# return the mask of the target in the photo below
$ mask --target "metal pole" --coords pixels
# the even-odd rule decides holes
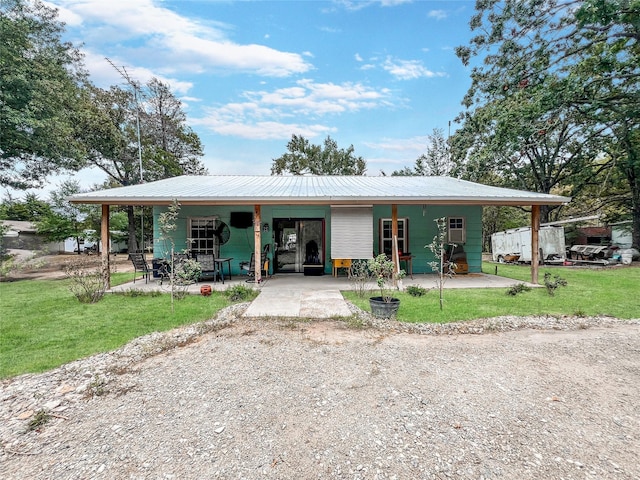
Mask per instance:
[[[134,98],[136,106],[136,126],[138,150],[139,169],[140,179],[140,183],[144,183],[141,146],[140,124],[138,94],[138,84],[132,80],[126,71],[125,67],[118,68],[109,58],[105,57],[105,58],[112,66],[126,81],[134,90]],[[144,206],[142,206],[141,221],[141,251],[144,257],[145,248],[144,243]]]

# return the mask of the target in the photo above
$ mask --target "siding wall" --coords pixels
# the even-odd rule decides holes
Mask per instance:
[[[413,273],[431,273],[431,269],[427,263],[433,259],[432,253],[424,246],[431,242],[436,234],[436,225],[433,219],[448,216],[464,217],[466,221],[467,241],[464,248],[469,266],[469,272],[476,273],[481,271],[482,247],[482,206],[408,206],[398,205],[398,217],[409,217],[409,249],[413,257]],[[230,227],[231,234],[229,242],[221,247],[221,257],[233,257],[232,270],[233,275],[240,273],[239,262],[248,261],[253,251],[254,234],[253,228],[239,229],[230,226],[230,212],[235,211],[253,212],[252,207],[214,206],[183,206],[180,211],[176,231],[174,235],[176,252],[186,249],[188,217],[203,217],[216,215]],[[331,213],[330,206],[293,206],[263,206],[261,210],[262,223],[269,223],[270,227],[268,232],[262,232],[262,244],[273,243],[273,218],[312,218],[325,219],[326,238],[324,242],[325,274],[331,274]],[[379,252],[379,219],[391,217],[391,206],[373,206],[373,254]],[[159,239],[158,216],[167,207],[154,207],[154,257],[166,256],[170,248],[170,242]]]

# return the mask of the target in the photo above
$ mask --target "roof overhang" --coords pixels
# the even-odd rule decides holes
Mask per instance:
[[[118,205],[170,205],[175,199],[182,205],[235,205],[383,205],[393,204],[404,205],[482,205],[487,206],[562,205],[571,201],[569,197],[536,193],[489,186],[447,177],[375,177],[353,176],[181,176],[149,183],[80,194],[70,197],[71,203]]]

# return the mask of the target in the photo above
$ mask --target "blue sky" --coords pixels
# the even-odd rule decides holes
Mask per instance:
[[[376,175],[413,165],[417,157],[427,149],[426,136],[438,127],[448,132],[449,124],[463,108],[460,103],[470,83],[469,72],[455,56],[454,47],[467,44],[471,35],[468,24],[474,8],[474,1],[234,1],[184,0],[50,0],[46,3],[59,9],[59,18],[67,24],[66,39],[81,46],[92,82],[105,89],[114,84],[124,85],[121,77],[104,57],[125,68],[132,78],[143,83],[155,76],[170,84],[176,96],[183,101],[189,124],[199,135],[205,148],[204,162],[211,174],[269,174],[273,158],[282,155],[292,134],[300,134],[319,145],[329,134],[343,149],[353,144],[356,154],[367,159],[367,175]],[[84,171],[77,175],[84,187],[103,180],[105,175],[95,171]]]

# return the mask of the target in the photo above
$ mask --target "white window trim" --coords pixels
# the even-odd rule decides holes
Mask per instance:
[[[408,253],[408,249],[409,239],[408,231],[409,217],[400,217],[397,219],[399,225],[402,221],[404,224],[404,228],[401,230],[405,233],[403,237],[398,236],[398,244],[400,249],[401,240],[405,247],[403,254],[404,253]],[[379,229],[379,247],[380,253],[384,253],[384,222],[388,221],[388,222],[392,223],[392,218],[380,218]],[[392,239],[387,239],[392,241]]]
[[[193,241],[192,232],[192,226],[194,221],[207,221],[212,220],[214,223],[221,218],[217,215],[212,216],[200,216],[188,217],[187,245],[189,251],[196,250],[201,251],[202,249],[195,248]],[[213,251],[207,253],[212,253],[216,256],[220,255],[219,254],[219,246],[214,238],[214,244]]]
[[[447,238],[449,243],[458,245],[462,245],[466,243],[466,217],[452,216],[447,218]],[[461,220],[462,226],[461,228],[451,228],[451,222],[452,220],[456,221]]]

